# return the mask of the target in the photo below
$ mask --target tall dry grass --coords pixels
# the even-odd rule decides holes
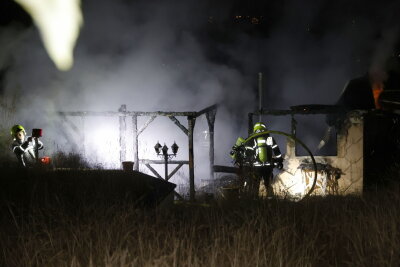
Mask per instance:
[[[117,203],[110,202],[92,203],[84,202],[72,209],[61,200],[43,204],[31,202],[21,204],[1,198],[0,241],[0,266],[399,266],[400,236],[400,205],[399,186],[395,184],[383,190],[366,194],[362,197],[340,197],[312,198],[300,203],[274,200],[249,200],[237,202],[213,202],[206,205],[185,203],[176,204],[166,209],[138,209],[129,201]]]

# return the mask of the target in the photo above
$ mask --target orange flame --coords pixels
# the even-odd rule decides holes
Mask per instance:
[[[39,160],[43,163],[41,164],[48,165],[52,162],[51,161],[50,157],[43,157]]]
[[[381,94],[383,91],[383,83],[375,82],[377,83],[373,83],[372,87],[373,95],[375,103],[375,107],[376,109],[380,109],[382,108],[379,102],[379,98]]]

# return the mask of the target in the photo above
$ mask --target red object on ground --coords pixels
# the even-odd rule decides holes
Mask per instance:
[[[45,165],[49,165],[51,162],[51,158],[49,157],[42,157],[41,159],[40,157],[40,162]]]

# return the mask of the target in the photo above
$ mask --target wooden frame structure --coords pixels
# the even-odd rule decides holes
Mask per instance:
[[[296,128],[297,122],[294,117],[296,115],[310,115],[333,114],[344,114],[345,110],[342,107],[333,105],[301,105],[299,106],[294,106],[289,110],[271,110],[261,109],[254,112],[248,113],[248,132],[249,136],[253,131],[254,121],[254,116],[270,115],[273,116],[286,116],[291,115],[291,134],[296,137],[297,126]]]
[[[77,147],[72,138],[71,130],[84,141],[84,134],[78,128],[68,117],[80,117],[84,127],[84,118],[92,116],[97,117],[119,117],[119,128],[120,158],[121,162],[126,160],[126,135],[127,131],[126,120],[129,116],[132,120],[133,130],[133,134],[134,170],[139,171],[139,163],[143,164],[157,177],[162,179],[160,175],[152,168],[150,164],[164,164],[164,160],[157,160],[139,159],[139,152],[138,141],[139,137],[148,126],[156,117],[163,116],[167,117],[188,136],[188,144],[189,156],[187,161],[169,161],[170,164],[179,164],[168,176],[167,181],[185,164],[189,164],[189,172],[190,200],[195,200],[194,165],[194,130],[196,119],[205,114],[209,129],[209,152],[210,178],[214,175],[213,169],[214,161],[214,128],[216,112],[218,106],[215,104],[204,109],[198,112],[170,112],[160,111],[150,112],[128,111],[126,105],[122,105],[117,111],[107,111],[103,112],[87,111],[83,111],[67,112],[59,111],[58,115],[62,118],[62,122],[69,127],[69,131],[63,132],[65,138],[73,144],[73,147]],[[151,117],[140,127],[138,127],[138,116],[144,116]],[[187,129],[176,117],[187,117],[188,123]]]

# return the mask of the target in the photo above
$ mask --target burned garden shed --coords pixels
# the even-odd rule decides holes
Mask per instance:
[[[272,116],[291,116],[291,134],[294,138],[298,135],[296,118],[320,114],[325,116],[324,126],[326,131],[318,147],[311,147],[316,161],[318,176],[313,193],[318,195],[337,194],[360,194],[366,189],[384,184],[393,177],[388,176],[391,169],[395,168],[400,154],[400,118],[399,111],[398,90],[386,90],[380,89],[378,94],[367,78],[359,78],[349,82],[338,101],[336,105],[308,105],[294,106],[287,110],[270,110],[262,109],[249,114],[249,133],[253,124],[253,117],[262,115],[266,118]],[[315,168],[308,155],[300,155],[297,150],[296,142],[289,137],[286,142],[285,170],[275,176],[274,191],[278,194],[302,197],[309,191],[314,182],[313,172]],[[333,144],[335,153],[326,155],[319,153],[319,149],[328,143]]]

